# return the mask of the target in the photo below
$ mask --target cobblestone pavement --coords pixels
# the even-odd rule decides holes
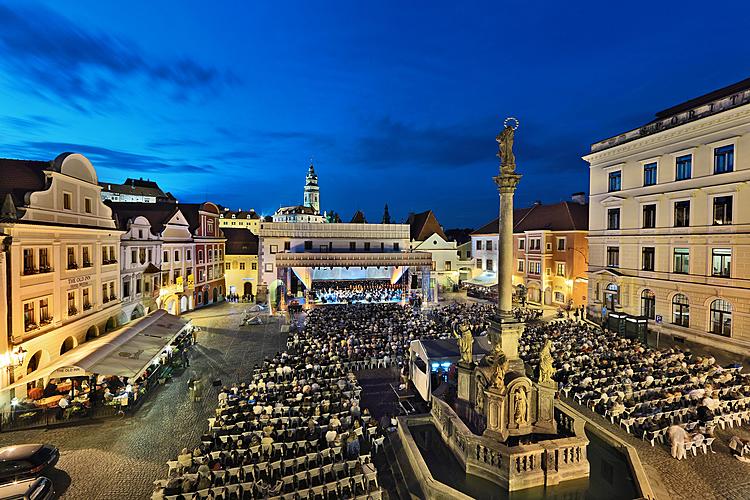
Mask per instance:
[[[653,448],[649,442],[639,439],[585,407],[577,405],[571,400],[566,400],[588,418],[595,421],[614,433],[628,443],[634,446],[647,473],[657,496],[661,499],[665,498],[680,499],[750,499],[750,465],[741,462],[732,457],[727,444],[732,434],[738,434],[744,438],[750,437],[750,432],[746,429],[717,429],[716,440],[712,447],[716,454],[698,452],[697,456],[690,455],[685,459],[678,461],[671,456],[669,446],[657,443]]]
[[[224,384],[249,376],[255,363],[259,362],[268,354],[285,348],[286,336],[279,333],[279,324],[275,319],[266,325],[238,327],[247,304],[222,303],[183,315],[203,328],[191,358],[191,365],[185,372],[154,392],[133,417],[102,421],[74,427],[24,431],[0,434],[0,446],[22,443],[41,442],[52,443],[61,449],[61,457],[56,469],[47,474],[53,481],[60,498],[77,500],[120,499],[148,499],[153,489],[153,481],[167,476],[166,461],[175,458],[183,446],[194,447],[207,427],[206,418],[213,414],[218,391],[210,382],[220,378]],[[199,402],[191,401],[188,395],[187,380],[193,374],[203,380],[203,397]]]

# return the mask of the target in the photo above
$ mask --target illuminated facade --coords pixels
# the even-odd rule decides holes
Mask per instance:
[[[247,211],[240,210],[234,211],[225,208],[221,211],[219,223],[221,228],[242,228],[247,229],[257,235],[261,219],[260,215],[256,213],[254,209]]]
[[[5,369],[0,370],[0,388],[16,381],[26,380],[30,383],[44,383],[34,379],[34,372],[52,362],[63,353],[86,341],[118,326],[122,306],[120,298],[120,231],[116,228],[110,208],[102,202],[96,171],[88,159],[79,154],[65,153],[50,162],[11,160],[0,160],[0,191],[3,201],[0,217],[0,231],[3,235],[3,284],[6,294],[1,302],[4,318],[0,323],[0,361]],[[15,395],[21,397],[26,394],[27,386],[15,389]],[[0,402],[7,403],[12,394],[4,390]],[[19,357],[12,355],[24,350],[27,355]]]
[[[750,224],[750,195],[747,187],[750,180],[750,81],[747,80],[657,113],[655,120],[646,125],[592,145],[590,154],[583,158],[590,163],[590,256],[589,291],[591,316],[600,319],[602,312],[615,311],[648,318],[650,328],[701,343],[745,353],[750,345],[750,238],[745,228]]]
[[[246,229],[223,228],[223,233],[226,239],[225,270],[225,277],[227,293],[249,300],[257,295],[258,275],[258,237]]]
[[[588,207],[582,194],[577,192],[572,201],[549,205],[536,204],[528,208],[514,210],[513,259],[514,264],[513,285],[524,285],[527,289],[527,300],[532,303],[562,307],[569,305],[576,307],[587,304],[587,282],[588,248],[586,237],[588,232]],[[498,218],[471,234],[475,276],[484,272],[496,273],[498,260]]]
[[[215,303],[224,300],[225,293],[224,264],[225,239],[222,234],[220,227],[220,211],[217,205],[209,202],[199,204],[179,204],[180,209],[188,221],[192,239],[194,243],[194,268],[190,268],[186,276],[188,280],[187,286],[191,286],[190,277],[194,277],[194,285],[191,308]]]
[[[306,178],[306,183],[304,188],[303,201],[303,205],[280,207],[274,214],[272,218],[274,222],[297,223],[325,223],[326,219],[325,215],[320,213],[320,196],[318,182],[318,177],[314,170],[314,166],[310,164]]]

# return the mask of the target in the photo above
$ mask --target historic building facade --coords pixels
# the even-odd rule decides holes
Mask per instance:
[[[434,213],[430,210],[421,213],[411,214],[406,221],[410,227],[410,250],[426,252],[432,256],[432,278],[437,286],[449,289],[454,285],[458,285],[460,276],[459,272],[460,262],[456,242],[448,240]]]
[[[189,222],[189,228],[194,244],[195,257],[194,266],[188,276],[194,273],[193,307],[198,307],[222,301],[225,295],[224,264],[225,241],[220,228],[220,211],[217,205],[210,202],[199,204],[179,204],[180,209]]]
[[[587,235],[588,229],[588,207],[582,193],[575,193],[573,200],[550,205],[536,204],[528,208],[514,209],[513,260],[514,264],[513,285],[524,285],[527,290],[527,299],[530,303],[562,307],[585,305],[587,300],[587,277],[588,255]],[[498,218],[472,233],[472,249],[475,269],[474,274],[497,272],[498,254]]]
[[[247,229],[257,235],[261,219],[260,215],[256,213],[254,209],[247,211],[240,210],[234,211],[224,207],[221,212],[219,224],[221,228],[242,228]]]
[[[2,301],[5,315],[0,323],[0,361],[7,370],[0,370],[0,388],[24,376],[33,383],[33,372],[52,362],[63,353],[86,341],[118,326],[121,309],[120,290],[120,231],[116,228],[111,211],[102,201],[96,172],[89,160],[80,154],[64,153],[51,162],[12,160],[0,160],[0,194],[3,198],[0,220],[0,231],[3,235],[4,288],[7,293]],[[0,398],[4,404],[12,396],[5,390]],[[18,397],[25,395],[26,386],[14,391]]]
[[[235,295],[244,300],[252,300],[257,295],[258,275],[258,237],[247,229],[223,228],[223,233],[226,239],[225,272],[227,295]]]
[[[175,198],[169,193],[165,193],[158,185],[155,181],[140,179],[129,178],[122,184],[118,184],[101,182],[98,184],[102,187],[101,196],[104,201],[136,203],[176,202]]]
[[[641,127],[592,145],[590,154],[583,158],[590,163],[590,254],[589,293],[592,317],[615,311],[648,318],[651,327],[663,328],[663,332],[739,352],[746,352],[750,344],[750,213],[750,196],[747,185],[750,180],[750,79],[657,113],[655,120]]]

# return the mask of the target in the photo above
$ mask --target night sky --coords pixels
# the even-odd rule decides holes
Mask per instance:
[[[519,117],[516,153],[521,179],[516,205],[566,200],[572,192],[588,190],[588,167],[580,158],[592,143],[648,122],[656,111],[750,76],[750,43],[747,36],[748,2],[528,2],[268,2],[212,1],[104,2],[98,1],[0,2],[0,157],[50,160],[65,150],[89,156],[103,181],[121,182],[128,177],[149,177],[184,201],[210,201],[269,214],[281,205],[301,204],[304,176],[311,156],[320,177],[322,209],[338,211],[346,221],[360,208],[371,222],[379,222],[385,202],[396,219],[403,220],[410,211],[434,210],[444,227],[478,227],[496,215],[497,193],[491,178],[498,168],[496,136],[506,115]]]

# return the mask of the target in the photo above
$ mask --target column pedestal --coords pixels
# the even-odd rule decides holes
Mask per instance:
[[[545,384],[535,383],[534,388],[536,404],[534,406],[535,415],[533,415],[535,431],[544,433],[557,434],[557,423],[554,417],[554,401],[556,390],[556,386],[554,382],[551,384]]]
[[[525,374],[524,362],[520,359],[518,351],[519,339],[525,328],[525,323],[517,320],[513,317],[507,318],[494,316],[489,319],[490,325],[488,334],[493,345],[499,343],[502,348],[508,362],[509,370],[517,372],[521,374]]]
[[[507,421],[507,405],[506,388],[500,389],[494,387],[485,391],[486,407],[486,427],[483,436],[503,442],[505,442],[508,436]]]
[[[472,386],[474,378],[473,375],[474,368],[473,363],[470,365],[466,365],[462,362],[457,363],[458,378],[457,395],[458,399],[468,402],[473,403],[471,400],[471,396],[473,393]]]

